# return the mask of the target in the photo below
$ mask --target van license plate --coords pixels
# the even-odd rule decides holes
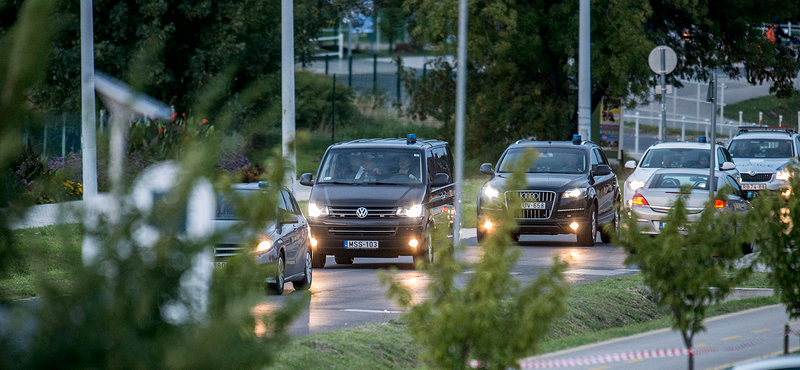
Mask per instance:
[[[766,189],[766,184],[760,183],[753,183],[749,184],[744,182],[741,186],[742,190],[746,191],[753,190],[762,190]]]
[[[546,205],[545,202],[522,202],[521,207],[523,209],[546,209]]]
[[[215,268],[220,269],[224,269],[226,266],[226,262],[215,262]]]
[[[344,241],[344,247],[347,249],[378,249],[378,241],[351,240],[352,241]]]

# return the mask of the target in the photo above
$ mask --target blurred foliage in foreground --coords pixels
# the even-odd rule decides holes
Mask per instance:
[[[551,326],[564,312],[568,289],[563,273],[567,265],[556,258],[551,269],[529,284],[523,284],[510,273],[521,253],[514,245],[509,234],[517,227],[512,211],[502,213],[497,229],[479,246],[482,250],[480,261],[469,266],[455,257],[464,249],[446,238],[448,227],[437,227],[435,233],[434,262],[424,268],[432,278],[427,290],[427,299],[422,303],[414,304],[409,290],[389,273],[381,274],[382,283],[389,285],[389,296],[398,301],[400,306],[410,311],[405,318],[413,336],[425,349],[420,359],[430,366],[439,369],[463,369],[468,367],[468,360],[479,360],[484,368],[504,368],[515,367],[518,359],[536,350],[549,331]],[[524,186],[525,178],[524,170],[533,158],[532,152],[515,171],[509,181],[509,187]],[[473,271],[463,283],[461,277],[466,267]],[[512,210],[520,208],[518,200],[508,207]]]
[[[213,132],[193,140],[181,140],[174,159],[180,171],[175,186],[155,199],[151,210],[141,209],[122,199],[118,220],[108,211],[86,212],[81,232],[92,236],[96,252],[80,261],[74,256],[68,264],[65,281],[51,279],[44,270],[37,271],[37,284],[40,298],[34,301],[8,303],[2,307],[3,324],[0,328],[0,369],[79,369],[94,368],[117,369],[195,369],[260,368],[270,363],[287,338],[285,330],[308,296],[288,301],[283,307],[267,315],[255,315],[251,309],[263,294],[265,272],[246,254],[230,262],[227,269],[213,271],[211,247],[218,235],[191,235],[179,220],[191,213],[190,197],[198,183],[208,179],[216,183],[218,191],[226,189],[233,180],[214,171],[222,135]],[[29,89],[42,81],[48,60],[56,2],[49,0],[29,0],[22,5],[15,24],[0,40],[0,101],[0,173],[8,174],[12,163],[21,154],[22,129],[16,124],[21,117],[30,116]],[[20,259],[19,249],[24,241],[16,239],[10,226],[31,202],[15,187],[3,188],[2,201],[12,206],[0,213],[0,274],[6,275]],[[233,79],[233,72],[215,75],[201,91],[193,110],[214,121],[222,133],[234,120],[230,112],[213,110],[214,103],[228,100],[226,81]],[[261,224],[274,217],[272,194],[249,206],[247,223]],[[280,158],[261,164],[271,169],[267,180],[278,184],[283,180],[284,164]],[[245,87],[238,99],[246,103],[255,100],[264,89],[256,84]],[[119,194],[129,194],[134,184],[134,180],[120,183]],[[134,71],[128,74],[134,78],[145,71]]]

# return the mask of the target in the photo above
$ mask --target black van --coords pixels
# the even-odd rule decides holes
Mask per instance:
[[[415,260],[431,261],[433,257],[431,238],[428,231],[434,224],[452,226],[454,192],[453,175],[453,160],[447,141],[417,139],[412,133],[406,139],[361,139],[331,145],[326,151],[314,180],[311,173],[302,174],[300,184],[313,187],[310,194],[308,208],[308,220],[311,230],[313,252],[312,265],[315,269],[324,267],[327,255],[334,255],[337,264],[351,264],[355,257],[372,257],[391,258],[407,255],[413,256]]]

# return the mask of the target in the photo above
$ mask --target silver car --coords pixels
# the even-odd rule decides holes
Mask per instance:
[[[231,192],[219,196],[214,224],[215,232],[222,234],[220,240],[215,246],[215,264],[217,268],[225,268],[229,258],[239,253],[252,253],[259,264],[271,264],[277,267],[275,275],[265,278],[266,287],[269,292],[279,295],[283,293],[285,283],[291,281],[295,289],[308,289],[312,281],[312,251],[308,224],[291,192],[281,187],[274,187],[278,197],[277,220],[269,222],[256,230],[240,230],[243,221],[240,212],[237,212],[235,198],[256,199],[256,194],[266,192],[270,186],[264,182],[259,183],[237,184],[232,186]]]
[[[680,195],[680,188],[685,185],[689,185],[693,189],[686,202],[686,208],[689,222],[698,221],[704,209],[708,206],[709,198],[708,185],[709,171],[700,169],[662,169],[653,173],[648,182],[633,195],[631,201],[632,216],[636,217],[638,226],[647,234],[658,234],[664,226],[664,220],[673,204]],[[730,186],[733,190],[724,201],[718,199],[713,206],[738,212],[745,212],[750,208],[746,196],[735,179],[725,172],[715,172],[717,189],[721,189],[726,186]]]
[[[634,170],[624,182],[623,199],[623,207],[630,207],[632,198],[636,191],[644,185],[657,170],[665,168],[675,168],[686,169],[693,168],[709,170],[709,165],[711,144],[703,142],[664,142],[654,144],[646,150],[639,164],[632,160],[625,163],[625,167]],[[723,146],[715,144],[716,150],[717,170],[729,174],[739,182],[740,176],[732,157]]]

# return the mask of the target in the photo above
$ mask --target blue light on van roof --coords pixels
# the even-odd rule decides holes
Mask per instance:
[[[581,144],[582,140],[581,135],[577,134],[574,134],[572,140],[573,144],[577,145]]]
[[[268,182],[266,181],[259,181],[258,184],[259,187],[263,188],[268,187]]]
[[[416,143],[416,135],[414,134],[407,134],[407,144],[411,144]]]

